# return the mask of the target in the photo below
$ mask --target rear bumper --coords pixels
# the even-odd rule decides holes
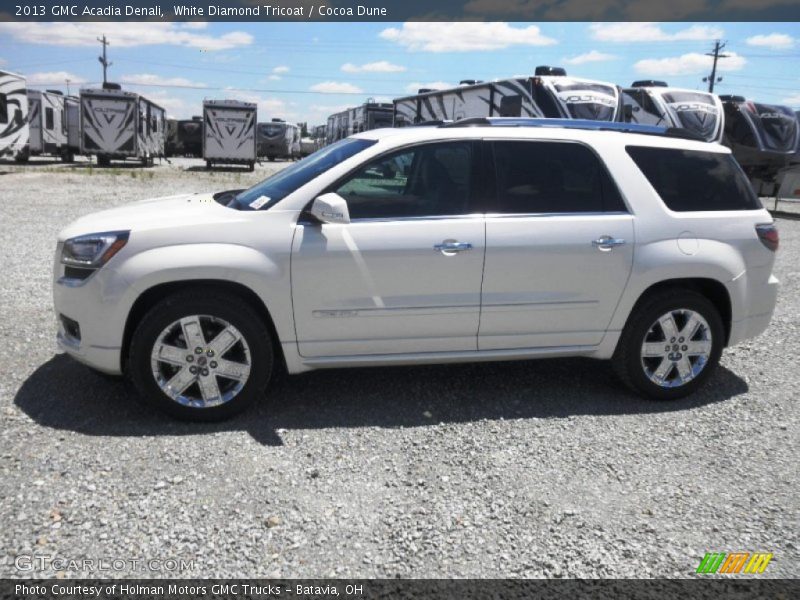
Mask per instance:
[[[776,277],[770,275],[766,285],[759,286],[758,297],[752,304],[752,312],[744,318],[732,322],[728,345],[731,346],[759,335],[767,329],[772,318],[777,301],[779,282]]]

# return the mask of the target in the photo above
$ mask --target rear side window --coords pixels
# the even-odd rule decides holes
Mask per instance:
[[[763,208],[741,169],[730,154],[663,148],[628,146],[626,150],[670,210],[680,212],[742,210],[753,210]]]
[[[54,129],[54,112],[52,108],[45,108],[45,128],[49,130]]]
[[[509,214],[614,212],[627,211],[617,188],[604,166],[592,150],[582,144],[565,142],[504,141],[493,143],[495,164],[497,176],[497,201],[496,212]]]

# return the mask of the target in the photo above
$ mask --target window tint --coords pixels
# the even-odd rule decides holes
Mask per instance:
[[[45,108],[45,125],[46,129],[51,130],[54,128],[54,112],[52,108]]]
[[[666,205],[673,211],[753,210],[761,208],[759,201],[732,155],[728,154],[674,149],[629,146],[625,148]]]
[[[4,124],[8,123],[8,108],[7,95],[4,93],[0,93],[0,124]]]
[[[577,143],[511,141],[493,143],[497,178],[497,213],[557,213],[626,211],[625,206],[615,184],[597,157],[589,148]]]
[[[471,183],[472,147],[470,142],[449,143],[424,145],[383,157],[361,168],[335,191],[347,201],[351,219],[366,218],[396,218],[420,216],[434,216],[466,214],[469,209]]]

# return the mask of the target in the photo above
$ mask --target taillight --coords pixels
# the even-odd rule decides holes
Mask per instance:
[[[779,233],[777,228],[773,222],[768,224],[762,224],[756,225],[756,232],[762,244],[772,251],[777,251],[779,244]]]

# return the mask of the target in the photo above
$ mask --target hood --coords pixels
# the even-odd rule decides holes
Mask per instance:
[[[240,211],[223,206],[215,201],[212,193],[192,193],[144,200],[83,216],[70,224],[59,233],[58,240],[62,241],[80,235],[110,231],[150,231],[168,228],[184,228],[196,226],[212,226],[240,221],[243,215]]]

